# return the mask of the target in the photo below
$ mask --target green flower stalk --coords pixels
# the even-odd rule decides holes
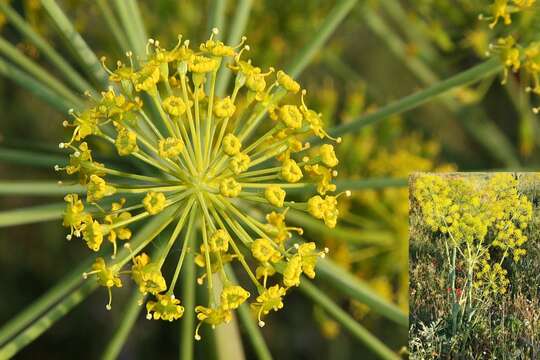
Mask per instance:
[[[194,337],[200,340],[199,327],[204,323],[214,326],[230,321],[234,310],[251,298],[260,326],[264,326],[263,316],[283,308],[283,298],[288,290],[299,285],[302,274],[314,279],[317,259],[327,252],[317,250],[314,243],[297,244],[290,241],[293,231],[302,235],[302,228],[288,226],[285,221],[288,208],[306,211],[333,229],[338,219],[337,198],[348,191],[334,196],[329,194],[336,189],[331,180],[338,174],[333,168],[339,163],[331,143],[314,148],[304,140],[313,135],[335,141],[323,130],[321,115],[308,108],[305,101],[306,93],[290,75],[270,68],[266,73],[241,56],[250,48],[242,42],[234,48],[214,39],[218,32],[215,28],[210,38],[196,49],[190,48],[189,41],[181,41],[171,50],[163,49],[157,41],[149,39],[146,49],[146,59],[137,59],[128,51],[128,65],[119,61],[115,70],[111,70],[102,62],[109,75],[110,87],[98,97],[91,96],[87,108],[71,111],[72,121],[65,121],[63,126],[74,129],[71,138],[59,146],[70,151],[68,166],[55,170],[78,176],[78,180],[86,189],[86,200],[74,194],[67,194],[63,225],[70,229],[67,239],[82,238],[90,249],[96,252],[111,246],[114,260],[119,241],[131,251],[131,265],[108,262],[100,256],[85,277],[93,276],[109,293],[108,310],[112,303],[111,288],[122,286],[125,277],[131,277],[143,295],[154,297],[146,303],[147,318],[173,321],[182,317],[184,310],[174,291],[186,254],[197,251],[195,261],[202,271],[197,280],[199,285],[206,283],[208,290],[208,303],[194,307],[199,321]],[[172,212],[176,226],[165,246],[152,257],[140,248],[131,248],[132,225],[167,210]],[[90,145],[93,138],[113,145],[119,157],[130,157],[153,168],[151,173],[131,173],[94,161]],[[238,262],[251,281],[254,294],[227,278],[224,264]],[[234,87],[229,95],[220,98],[215,94],[217,72],[223,67],[235,75]],[[317,187],[318,194],[304,202],[287,201],[288,190]],[[271,209],[264,222],[248,211],[256,205]],[[194,226],[200,226],[202,237],[191,244],[183,232],[189,233]],[[167,280],[161,270],[166,262],[176,262],[173,278]],[[172,256],[172,247],[179,244],[181,251],[178,259]],[[217,277],[224,286],[218,294],[214,283]]]

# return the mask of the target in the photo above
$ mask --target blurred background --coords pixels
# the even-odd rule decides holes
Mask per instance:
[[[534,103],[516,74],[502,87],[500,76],[491,76],[472,86],[457,89],[414,110],[361,129],[357,134],[345,136],[338,150],[340,179],[383,178],[396,179],[391,188],[358,190],[342,207],[344,233],[339,236],[323,229],[308,231],[305,237],[331,249],[330,256],[343,267],[366,282],[383,297],[408,311],[408,198],[405,179],[411,171],[527,170],[538,168],[539,120],[530,110]],[[351,121],[485,60],[489,44],[501,34],[477,16],[489,12],[491,1],[441,0],[385,1],[359,1],[298,80],[308,90],[311,106],[323,113],[328,128]],[[54,221],[0,228],[0,283],[1,289],[0,325],[5,322],[50,287],[88,253],[80,243],[67,243],[61,221]],[[57,180],[57,175],[50,166],[30,167],[21,156],[13,157],[13,152],[36,151],[60,162],[65,157],[56,144],[67,136],[61,124],[65,117],[14,83],[0,76],[0,174],[2,180]],[[275,359],[348,359],[363,353],[364,349],[321,309],[294,291],[287,298],[285,309],[271,316],[263,332]],[[336,1],[254,0],[245,34],[251,47],[249,57],[264,70],[271,66],[281,68],[307,42],[334,6]],[[21,359],[90,359],[98,357],[114,330],[121,311],[104,312],[102,291],[98,291],[17,356]],[[148,33],[166,47],[175,46],[178,33],[196,43],[209,38],[207,19],[212,10],[209,0],[140,0],[140,5]],[[123,57],[105,23],[97,2],[60,0],[58,2],[99,57],[104,55],[112,62]],[[145,322],[141,315],[120,358],[176,357],[178,323]],[[398,351],[406,345],[407,331],[370,312],[366,306],[334,294],[328,290],[338,303],[392,349]],[[69,55],[38,0],[7,1],[45,38],[62,54]],[[38,50],[15,30],[0,12],[0,35],[38,63],[44,62]],[[526,42],[539,35],[535,11],[515,17],[511,30]],[[63,202],[59,194],[56,198],[0,197],[0,211]],[[226,2],[225,28],[238,1]],[[122,303],[130,292],[126,289],[115,292],[115,302]],[[212,349],[196,348],[200,357]],[[246,358],[254,357],[246,345]]]

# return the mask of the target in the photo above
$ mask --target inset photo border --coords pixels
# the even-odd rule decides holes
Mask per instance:
[[[410,227],[409,259],[410,289],[410,316],[409,343],[410,359],[540,359],[540,173],[415,173],[409,177]]]

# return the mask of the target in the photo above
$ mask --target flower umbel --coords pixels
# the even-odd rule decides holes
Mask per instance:
[[[208,287],[208,305],[185,310],[195,311],[200,322],[194,338],[199,339],[198,329],[203,322],[213,326],[230,321],[233,311],[250,298],[258,312],[260,326],[264,325],[261,316],[283,308],[282,299],[290,287],[299,285],[302,274],[314,278],[317,259],[326,253],[318,251],[314,243],[292,244],[292,231],[302,235],[302,228],[286,226],[286,215],[289,208],[306,211],[334,228],[338,219],[337,197],[326,193],[336,190],[332,180],[338,173],[331,169],[339,163],[332,144],[313,149],[306,140],[313,135],[335,141],[323,129],[320,115],[307,107],[305,101],[306,91],[289,75],[271,68],[266,73],[241,56],[248,46],[231,47],[215,39],[215,29],[212,36],[197,49],[190,48],[188,41],[180,42],[171,50],[163,49],[157,40],[149,40],[146,60],[138,59],[138,68],[128,51],[129,65],[118,62],[117,69],[109,72],[110,87],[97,98],[91,97],[87,108],[72,112],[73,122],[65,121],[64,126],[74,128],[71,139],[59,147],[71,150],[69,167],[56,169],[79,175],[78,181],[86,188],[86,201],[73,194],[66,195],[66,208],[63,225],[70,229],[69,239],[82,236],[91,250],[105,252],[106,238],[111,244],[113,257],[109,264],[101,256],[87,275],[95,274],[99,284],[109,289],[122,286],[121,276],[131,276],[142,294],[154,297],[146,305],[148,319],[173,321],[182,317],[184,310],[174,293],[184,259],[198,249],[195,260],[202,272],[196,281]],[[132,246],[132,224],[160,215],[167,218],[162,231],[173,221],[175,228],[165,246],[147,247],[160,250],[151,257],[143,251],[150,241]],[[150,169],[143,173],[94,162],[90,148],[96,138],[107,142],[120,157],[132,160],[133,169]],[[233,89],[227,96],[218,97],[215,92],[218,70],[225,67],[236,75]],[[238,264],[252,282],[252,292],[234,283],[225,271],[228,264]],[[301,199],[287,200],[291,189],[314,189],[319,193],[306,202]],[[169,261],[176,261],[176,272],[170,281],[163,276],[162,267]],[[122,240],[128,249],[117,257],[117,240]],[[179,260],[169,254],[176,243],[181,249]],[[200,228],[200,236],[192,236],[192,230]],[[244,257],[257,265],[254,271]],[[133,266],[122,271],[130,259]],[[300,153],[309,149],[309,156]]]

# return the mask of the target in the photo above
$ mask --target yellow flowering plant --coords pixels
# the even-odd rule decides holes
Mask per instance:
[[[472,320],[478,306],[490,301],[498,294],[506,294],[508,287],[507,268],[510,262],[517,263],[527,253],[523,246],[527,240],[525,231],[532,220],[532,204],[526,195],[518,193],[518,180],[513,173],[497,173],[491,176],[478,174],[462,175],[457,173],[440,175],[432,174],[417,174],[411,178],[411,207],[417,206],[421,215],[421,225],[434,234],[439,234],[445,250],[447,265],[449,269],[448,286],[450,297],[451,333],[455,334]],[[458,271],[457,263],[463,264],[463,269]]]
[[[148,293],[156,297],[146,305],[148,319],[177,320],[185,311],[174,292],[187,252],[199,250],[195,262],[203,271],[197,283],[207,282],[208,303],[194,307],[200,322],[194,337],[199,340],[198,328],[203,322],[215,326],[231,320],[231,312],[251,297],[253,307],[258,309],[258,323],[263,326],[262,316],[282,307],[281,299],[289,288],[299,286],[301,274],[314,279],[316,259],[326,253],[316,250],[314,242],[293,246],[289,241],[292,231],[302,235],[302,228],[286,226],[285,217],[288,208],[303,210],[334,228],[338,217],[337,197],[326,193],[336,189],[331,184],[333,175],[331,169],[339,163],[331,144],[323,144],[318,150],[310,149],[310,155],[297,156],[310,147],[306,140],[311,134],[323,139],[330,136],[322,129],[320,115],[307,107],[305,101],[306,90],[281,69],[271,81],[272,69],[265,73],[242,56],[250,47],[243,42],[233,48],[215,39],[218,30],[214,29],[209,39],[193,50],[189,41],[180,42],[171,50],[163,49],[157,41],[149,40],[144,61],[136,69],[132,53],[127,53],[129,65],[118,62],[116,70],[109,70],[102,58],[103,66],[109,74],[110,87],[98,97],[91,97],[89,108],[70,111],[73,121],[64,121],[64,126],[74,130],[69,141],[60,143],[60,148],[70,150],[69,165],[55,169],[77,177],[86,190],[86,202],[72,194],[67,195],[63,224],[70,229],[68,238],[81,237],[92,251],[100,251],[106,238],[112,247],[112,260],[116,257],[119,239],[132,254],[119,264],[98,257],[92,271],[84,273],[85,278],[94,274],[110,293],[107,308],[111,308],[111,287],[122,287],[121,275],[131,277],[139,287],[142,297]],[[176,223],[173,233],[159,256],[150,258],[141,247],[130,247],[131,225],[165,211],[169,212],[167,223]],[[110,143],[121,157],[132,157],[154,168],[159,175],[126,172],[94,161],[88,142],[92,136]],[[326,171],[325,186],[305,203],[286,201],[287,190],[304,187],[318,180],[314,168]],[[231,281],[223,269],[226,264],[238,262],[251,280],[256,296]],[[217,97],[214,89],[219,69],[224,66],[235,74],[234,88],[230,96]],[[162,274],[162,268],[176,243],[180,243],[181,251],[173,278],[167,281]],[[276,209],[266,215],[266,224],[241,209],[263,203]],[[108,210],[103,202],[117,195],[124,196]],[[190,239],[194,226],[201,226],[202,239]],[[249,265],[245,254],[250,254],[264,272]],[[214,281],[223,282],[223,289],[216,295]],[[282,279],[271,280],[277,269],[282,271]],[[268,282],[279,283],[269,291]],[[133,261],[131,269],[125,263]],[[269,112],[270,119],[263,118]]]

